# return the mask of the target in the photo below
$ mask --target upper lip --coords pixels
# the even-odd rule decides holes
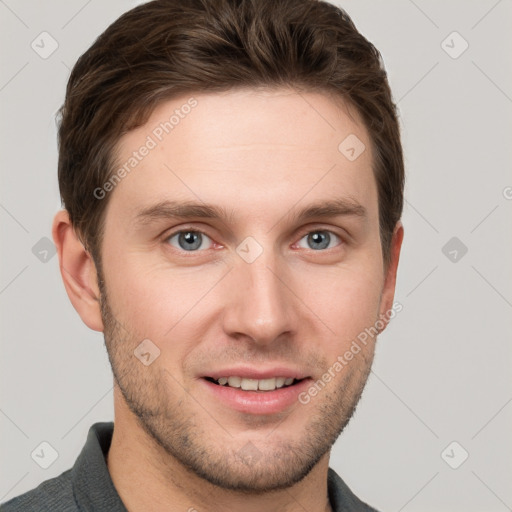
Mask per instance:
[[[214,379],[218,379],[222,377],[227,377],[236,376],[242,378],[255,379],[259,380],[277,377],[294,378],[298,380],[308,377],[308,375],[300,370],[282,366],[277,366],[265,369],[245,366],[241,366],[237,367],[233,367],[212,371],[202,377],[210,377]]]

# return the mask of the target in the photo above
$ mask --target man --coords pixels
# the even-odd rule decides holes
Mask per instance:
[[[1,510],[216,511],[374,511],[355,496],[328,464],[331,447],[352,416],[370,371],[377,336],[393,315],[395,280],[402,239],[403,159],[396,113],[379,53],[355,28],[347,14],[330,4],[309,0],[157,0],[132,9],[113,23],[78,61],[70,77],[59,130],[59,182],[64,208],[55,216],[53,230],[63,281],[71,302],[87,326],[103,333],[113,371],[115,422],[92,425],[85,447],[71,470],[4,505]]]

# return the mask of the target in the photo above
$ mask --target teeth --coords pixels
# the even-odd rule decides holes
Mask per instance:
[[[230,387],[234,387],[237,388],[241,387],[241,380],[243,380],[239,377],[229,377],[228,379],[228,383]]]
[[[218,384],[223,386],[227,384],[229,387],[240,388],[246,391],[271,391],[290,385],[294,382],[294,378],[277,377],[273,378],[261,379],[260,380],[256,379],[243,378],[235,376],[223,377],[217,379]]]
[[[258,389],[261,390],[267,391],[268,390],[274,390],[276,387],[276,379],[274,378],[271,378],[267,379],[263,379],[259,380],[258,385]]]
[[[276,388],[280,388],[283,387],[286,379],[283,377],[276,377]]]
[[[251,390],[257,391],[258,389],[258,380],[256,379],[252,379],[242,378],[241,381],[241,388],[246,391]]]

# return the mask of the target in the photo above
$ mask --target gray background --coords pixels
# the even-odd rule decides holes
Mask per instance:
[[[510,171],[512,144],[512,4],[511,0],[406,1],[340,1],[360,29],[382,52],[400,112],[408,176],[404,217],[405,237],[395,297],[404,307],[380,338],[373,372],[356,415],[333,449],[331,464],[361,497],[384,511],[512,511],[512,388],[511,369],[512,247],[512,175]],[[71,66],[108,24],[138,2],[85,0],[36,2],[0,0],[2,62],[0,79],[2,183],[0,205],[2,260],[0,280],[1,336],[1,399],[0,406],[1,450],[0,501],[6,500],[71,467],[93,422],[113,419],[111,375],[101,334],[86,329],[68,300],[58,272],[58,261],[44,237],[51,238],[51,220],[60,205],[56,176],[57,154],[54,116],[62,101]],[[47,470],[40,467],[30,455],[45,440],[59,455]],[[31,48],[34,40],[39,52],[50,51],[52,42],[43,30],[58,42],[58,49],[45,59]],[[449,467],[460,464],[466,451],[470,457],[456,469]]]

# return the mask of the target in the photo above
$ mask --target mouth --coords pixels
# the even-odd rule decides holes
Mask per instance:
[[[265,375],[256,375],[253,371],[251,376],[243,376],[236,375],[222,376],[218,374],[214,376],[204,376],[198,380],[203,383],[203,389],[207,397],[208,402],[222,408],[227,408],[240,413],[255,415],[270,415],[283,412],[294,406],[300,404],[299,397],[311,384],[312,378],[296,374],[295,377],[276,374],[276,377],[269,375],[267,371]]]
[[[247,378],[235,376],[234,376],[216,378],[210,377],[205,377],[205,380],[220,386],[238,389],[244,391],[269,392],[293,386],[306,379],[300,379],[289,377],[275,377],[260,379]]]

